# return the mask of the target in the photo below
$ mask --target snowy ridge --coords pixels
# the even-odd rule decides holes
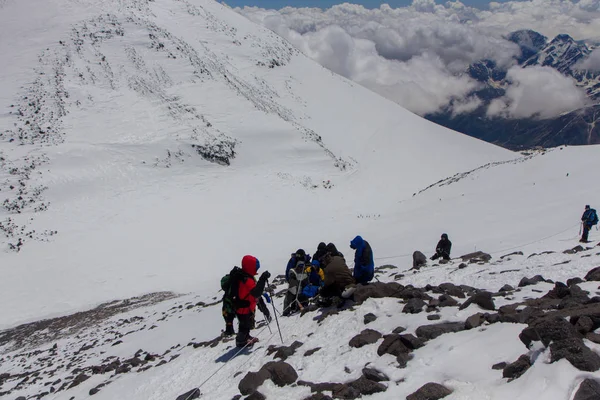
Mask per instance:
[[[240,251],[261,253],[265,263],[279,263],[282,256],[272,251],[272,243],[293,247],[298,239],[313,236],[315,227],[336,241],[347,240],[343,232],[370,228],[371,219],[359,221],[357,216],[395,214],[398,203],[427,183],[491,162],[515,158],[510,152],[439,127],[315,64],[271,31],[254,24],[224,6],[212,1],[140,0],[75,1],[31,0],[7,2],[0,17],[2,61],[0,115],[3,209],[0,218],[4,248],[19,254],[2,253],[6,266],[0,294],[20,303],[0,321],[3,326],[74,311],[115,299],[163,291],[190,292],[239,260],[228,244],[241,242]],[[29,292],[21,284],[21,271],[29,271],[40,296],[33,308],[28,305]],[[289,232],[298,215],[308,223]],[[69,276],[68,290],[63,290],[63,276]],[[435,154],[435,163],[421,162]],[[419,174],[412,174],[418,162]]]

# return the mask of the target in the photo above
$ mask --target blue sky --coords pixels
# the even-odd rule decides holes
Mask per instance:
[[[393,7],[400,7],[408,5],[412,3],[412,0],[390,0],[386,1],[364,0],[349,0],[345,1],[327,0],[225,0],[224,2],[233,7],[240,6],[258,6],[264,8],[273,8],[278,9],[286,6],[301,7],[316,7],[327,8],[335,4],[346,2],[365,5],[365,7],[374,8],[379,7],[381,4],[386,3]],[[461,0],[463,4],[483,8],[487,8],[487,6],[490,2],[490,0]],[[446,1],[437,0],[436,2],[441,4]],[[503,2],[507,0],[494,0],[498,2]]]

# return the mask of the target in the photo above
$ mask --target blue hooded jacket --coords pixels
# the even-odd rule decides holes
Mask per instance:
[[[350,248],[355,249],[354,268],[354,277],[357,283],[366,283],[372,280],[374,276],[374,262],[373,253],[369,243],[360,236],[356,236],[350,243]]]

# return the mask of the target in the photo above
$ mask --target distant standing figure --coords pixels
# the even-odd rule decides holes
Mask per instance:
[[[431,260],[435,260],[439,258],[446,260],[450,260],[450,255],[452,244],[450,240],[449,242],[448,236],[445,232],[441,235],[441,239],[438,243],[436,247],[436,252],[431,258]]]
[[[598,223],[598,217],[595,209],[590,208],[590,206],[586,204],[585,210],[581,218],[583,229],[582,238],[581,236],[580,242],[587,243],[588,239],[589,232],[593,226]]]
[[[421,266],[425,266],[427,262],[427,258],[423,253],[419,251],[415,251],[413,254],[413,268],[418,270]]]
[[[360,236],[356,236],[350,243],[350,248],[355,249],[354,268],[354,272],[353,276],[357,284],[360,283],[365,284],[372,280],[374,276],[374,262],[372,249],[368,242]]]

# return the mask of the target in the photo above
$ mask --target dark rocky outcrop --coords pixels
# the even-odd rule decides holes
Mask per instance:
[[[477,313],[467,318],[465,322],[465,329],[469,330],[480,326],[484,323],[485,319],[483,314],[479,313]]]
[[[350,340],[349,344],[351,347],[358,348],[362,347],[366,345],[375,343],[382,337],[381,333],[372,329],[365,329],[359,334],[355,336]]]
[[[595,267],[597,268],[594,268],[587,273],[584,279],[587,281],[600,281],[600,267]]]
[[[492,258],[490,254],[485,253],[481,251],[477,251],[472,253],[466,254],[460,257],[463,262],[475,263],[480,262],[489,262]]]
[[[486,291],[482,291],[475,294],[465,301],[458,309],[462,310],[466,308],[472,304],[476,304],[482,308],[486,310],[495,310],[495,305],[492,297],[492,293]]]
[[[365,325],[375,321],[377,318],[377,316],[376,315],[372,313],[367,313],[369,314],[365,314],[363,318],[363,321]]]
[[[464,330],[465,326],[464,322],[450,322],[446,323],[436,324],[420,326],[416,331],[417,337],[427,340],[433,339],[438,337],[446,333],[450,333],[457,332]]]
[[[423,308],[427,305],[426,304],[422,299],[418,298],[411,298],[404,307],[402,311],[403,313],[407,313],[416,314],[422,312]]]
[[[404,286],[398,283],[394,282],[387,283],[381,282],[373,282],[368,285],[358,285],[353,295],[356,303],[359,304],[370,298],[400,297],[400,293],[404,288]]]
[[[531,366],[531,362],[529,356],[525,355],[521,355],[516,361],[504,367],[503,372],[503,377],[512,380],[516,379],[525,373]]]
[[[254,393],[267,379],[271,379],[276,386],[285,386],[294,383],[298,377],[297,373],[291,365],[282,361],[275,362],[269,362],[262,367],[258,372],[248,372],[240,382],[238,388],[243,395],[248,395]]]
[[[176,400],[191,400],[199,398],[201,393],[199,389],[195,388],[177,397]]]
[[[518,287],[523,287],[528,286],[535,285],[540,282],[545,282],[545,279],[540,275],[536,275],[535,277],[529,278],[525,277],[519,282]]]
[[[362,371],[363,376],[368,379],[372,381],[378,382],[389,381],[389,377],[387,375],[380,371],[376,369],[368,367],[364,367]]]
[[[596,400],[600,399],[600,381],[593,379],[585,379],[579,386],[578,390],[572,400]]]
[[[405,400],[436,400],[441,399],[451,394],[453,392],[444,386],[436,383],[427,383],[415,392],[407,396]]]
[[[268,355],[275,353],[273,358],[278,358],[284,361],[289,357],[295,354],[296,350],[304,344],[298,341],[294,341],[290,346],[279,346],[271,345],[267,350]]]

